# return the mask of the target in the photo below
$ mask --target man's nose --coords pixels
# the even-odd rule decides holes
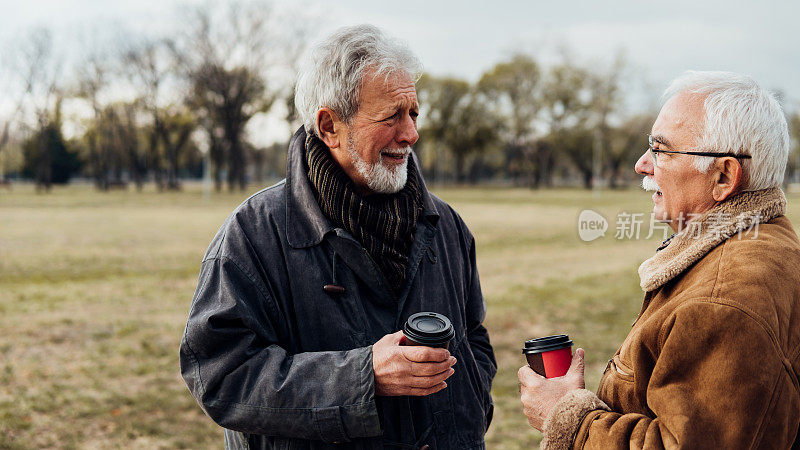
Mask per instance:
[[[411,146],[415,144],[419,137],[416,124],[412,117],[408,113],[402,118],[397,130],[396,141],[403,146]]]
[[[646,150],[642,156],[638,159],[635,165],[635,170],[639,175],[646,176],[650,176],[654,175],[654,166],[650,151]]]

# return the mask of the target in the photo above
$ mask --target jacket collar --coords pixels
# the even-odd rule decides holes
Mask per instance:
[[[778,187],[761,190],[743,192],[727,200],[687,223],[685,228],[665,241],[654,256],[643,262],[639,268],[640,286],[646,292],[652,291],[660,287],[680,274],[693,264],[702,258],[718,245],[733,236],[752,227],[757,227],[759,223],[767,222],[785,213],[786,207],[786,198]]]
[[[286,182],[287,207],[286,211],[288,243],[295,248],[305,248],[320,244],[326,233],[334,229],[319,207],[312,187],[308,178],[308,168],[305,159],[305,147],[306,133],[302,125],[293,135],[289,145]],[[423,210],[421,216],[426,217],[434,227],[438,223],[439,213],[425,184],[415,153],[413,151],[409,164],[416,164],[422,195],[421,201]]]

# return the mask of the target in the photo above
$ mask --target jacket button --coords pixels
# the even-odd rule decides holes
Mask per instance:
[[[332,294],[342,294],[345,292],[345,288],[341,286],[337,285],[328,284],[328,285],[323,286],[323,290],[327,293]]]

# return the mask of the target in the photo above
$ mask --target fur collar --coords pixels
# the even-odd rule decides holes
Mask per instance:
[[[761,190],[743,192],[727,200],[687,223],[684,229],[670,237],[654,256],[643,262],[639,268],[640,286],[646,292],[655,290],[674,278],[703,257],[718,245],[733,236],[759,223],[765,223],[785,213],[786,207],[786,200],[782,191],[778,187]]]

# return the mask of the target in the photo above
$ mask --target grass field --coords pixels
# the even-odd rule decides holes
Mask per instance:
[[[48,195],[36,195],[30,186],[18,185],[0,195],[0,448],[221,448],[221,430],[205,416],[188,393],[178,371],[177,352],[202,255],[220,224],[246,194],[215,194],[205,200],[198,186],[188,186],[183,193],[166,193],[122,191],[100,194],[85,186],[58,188]],[[492,389],[497,411],[486,442],[489,449],[535,449],[541,436],[528,427],[519,403],[516,371],[525,362],[519,349],[526,338],[567,331],[587,353],[587,384],[594,390],[606,361],[625,336],[640,307],[641,297],[636,269],[641,261],[652,254],[660,239],[614,239],[618,213],[651,211],[650,195],[637,190],[595,193],[578,190],[549,190],[452,188],[432,190],[456,208],[477,237],[481,281],[489,310],[486,322],[501,366]],[[594,209],[610,220],[606,236],[587,244],[578,238],[577,217],[584,208]],[[791,194],[789,217],[800,224],[800,197]],[[647,215],[641,231],[645,237],[650,223]]]

